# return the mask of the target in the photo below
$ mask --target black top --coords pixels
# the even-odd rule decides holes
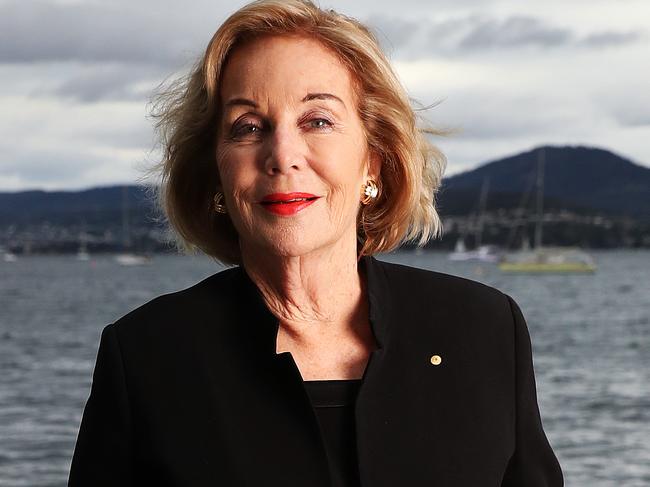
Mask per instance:
[[[356,487],[360,486],[356,446],[355,423],[355,404],[356,396],[362,380],[357,378],[350,380],[322,380],[304,381],[307,392],[310,398],[320,424],[326,446],[332,480],[332,487]]]

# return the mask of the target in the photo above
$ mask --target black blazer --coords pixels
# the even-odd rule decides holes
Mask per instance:
[[[69,487],[133,486],[216,487],[255,486],[328,487],[330,483],[326,452],[317,420],[290,352],[275,354],[278,322],[265,305],[258,290],[241,266],[218,273],[187,289],[158,297],[103,328],[90,396],[84,411],[69,478]],[[543,431],[537,403],[530,340],[526,324],[518,305],[508,296],[491,287],[459,277],[383,262],[367,256],[360,261],[360,269],[366,273],[371,327],[380,348],[370,355],[355,407],[359,467],[362,487],[498,487],[558,487],[563,485],[561,469]],[[443,359],[437,366],[432,363],[433,354]]]

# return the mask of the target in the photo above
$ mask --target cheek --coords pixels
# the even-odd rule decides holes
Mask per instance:
[[[328,192],[328,208],[332,221],[339,225],[347,225],[351,221],[356,221],[356,215],[360,202],[360,195],[364,171],[363,166],[363,154],[356,148],[348,144],[335,146],[331,145],[326,149],[315,154],[314,160],[318,162],[314,168],[321,180],[326,184]]]
[[[219,144],[217,147],[216,156],[217,166],[221,182],[226,190],[229,186],[233,176],[232,174],[232,170],[235,166],[236,155],[230,146]]]
[[[238,151],[227,147],[218,151],[217,156],[217,163],[222,187],[225,193],[226,203],[231,208],[231,217],[235,220],[249,220],[248,200],[251,198],[246,196],[253,188],[256,176],[254,162],[245,157]]]
[[[314,160],[317,161],[317,171],[322,178],[330,185],[348,193],[352,188],[360,190],[361,185],[364,178],[367,155],[365,151],[361,149],[366,140],[348,139],[347,138],[338,143],[330,143],[317,147],[313,147]]]
[[[227,146],[217,149],[217,164],[221,182],[225,190],[229,192],[239,192],[245,186],[249,184],[249,180],[253,179],[255,175],[255,170],[254,157],[241,150]]]

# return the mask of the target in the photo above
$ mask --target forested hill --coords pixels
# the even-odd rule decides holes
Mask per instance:
[[[475,204],[483,182],[488,179],[487,209],[510,208],[519,204],[522,200],[520,196],[528,190],[533,191],[540,151],[544,152],[544,191],[545,207],[590,210],[600,210],[615,215],[626,215],[643,219],[650,219],[650,169],[632,162],[607,150],[580,146],[572,147],[543,146],[529,151],[486,163],[475,169],[445,179],[440,197],[442,213],[464,214]]]
[[[544,207],[549,210],[562,208],[589,212],[593,210],[603,211],[614,215],[650,219],[650,169],[636,164],[607,150],[587,147],[560,147],[546,146],[480,165],[476,169],[445,178],[439,196],[441,214],[468,214],[475,207],[482,184],[488,179],[487,209],[512,209],[521,204],[523,195],[527,192],[533,193],[539,152],[544,149]],[[108,186],[79,191],[28,191],[5,193],[0,192],[0,225],[46,221],[59,223],[98,222],[104,219],[119,220],[126,207],[133,223],[154,217],[151,192],[140,186]],[[529,208],[534,200],[533,194],[529,199]]]
[[[91,224],[100,224],[104,222],[119,222],[126,211],[131,222],[138,224],[155,219],[153,196],[150,188],[143,186],[129,185],[100,187],[77,191],[46,191],[38,190],[9,193],[0,193],[0,225],[17,224],[35,224],[46,221],[57,225],[77,224],[81,221]]]

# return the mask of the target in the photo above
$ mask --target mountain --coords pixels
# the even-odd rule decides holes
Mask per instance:
[[[571,209],[586,212],[595,210],[618,216],[625,215],[650,221],[650,169],[636,164],[607,150],[580,146],[544,146],[519,154],[486,163],[475,169],[444,179],[440,196],[441,210],[454,214],[467,214],[476,203],[478,193],[485,178],[489,178],[488,210],[501,207],[512,208],[519,204],[521,194],[533,188],[539,151],[544,150],[545,158],[544,181],[544,207]]]
[[[451,248],[458,237],[472,233],[477,224],[476,213],[481,186],[486,178],[490,180],[484,216],[485,229],[483,243],[511,245],[513,229],[525,221],[526,228],[532,225],[535,199],[535,179],[539,154],[542,149],[545,157],[544,200],[545,221],[544,230],[545,244],[574,245],[602,248],[633,247],[650,247],[650,170],[606,150],[586,147],[557,147],[545,146],[484,164],[473,170],[445,178],[438,196],[439,211],[444,221],[445,237],[440,241],[430,243],[435,248]],[[134,185],[102,187],[79,191],[26,191],[0,194],[0,247],[25,252],[77,252],[82,235],[90,252],[121,250],[129,241],[134,249],[169,250],[169,236],[156,209],[152,188]],[[531,227],[521,232],[530,234]]]
[[[89,224],[107,222],[120,223],[125,208],[128,212],[129,220],[134,223],[143,223],[153,218],[153,201],[148,187],[132,185],[128,186],[112,186],[95,188],[79,191],[46,191],[38,190],[9,193],[0,193],[0,225],[24,224],[38,224],[44,222],[61,225],[78,224],[81,220]]]

